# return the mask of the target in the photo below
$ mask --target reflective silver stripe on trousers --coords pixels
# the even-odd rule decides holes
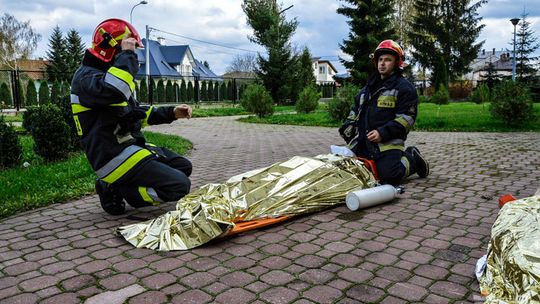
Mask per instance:
[[[409,123],[410,127],[411,126],[414,124],[414,120],[411,116],[403,114],[398,114],[395,116],[403,118]]]
[[[117,89],[123,93],[127,101],[131,97],[131,93],[130,86],[122,80],[110,73],[107,73],[105,77],[105,82],[113,86]]]
[[[80,104],[80,103],[78,95],[72,94],[70,94],[70,102],[73,104]]]
[[[140,147],[135,145],[131,145],[131,146],[126,147],[123,151],[111,160],[101,168],[96,171],[97,176],[100,178],[104,178],[117,168],[132,155],[137,152],[144,149]]]
[[[160,198],[159,197],[156,192],[155,189],[151,188],[147,188],[147,192],[150,197],[151,197],[153,201],[161,203],[165,202]]]

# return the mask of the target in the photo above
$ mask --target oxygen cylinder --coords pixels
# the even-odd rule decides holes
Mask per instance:
[[[359,209],[373,206],[387,202],[397,197],[397,195],[403,193],[403,188],[399,187],[395,187],[391,185],[381,185],[376,187],[349,192],[346,196],[346,205],[351,211],[355,211]]]

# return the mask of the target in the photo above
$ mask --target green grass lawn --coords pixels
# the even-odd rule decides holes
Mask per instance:
[[[94,186],[96,176],[82,152],[72,154],[68,159],[52,163],[46,163],[32,151],[33,139],[29,136],[22,136],[21,141],[23,148],[23,161],[32,164],[27,168],[21,167],[0,171],[0,219],[14,214],[15,213],[69,200],[79,198],[88,194],[95,193]],[[177,136],[145,132],[147,141],[157,145],[166,147],[181,154],[185,154],[193,146],[190,142]]]
[[[503,122],[492,117],[490,113],[488,104],[482,105],[466,102],[462,102],[439,106],[435,104],[423,103],[419,105],[418,115],[414,130],[419,131],[443,131],[472,132],[476,131],[485,132],[531,131],[540,131],[540,104],[534,104],[534,108],[537,118],[536,122],[530,122],[524,125],[520,128],[511,128],[506,126]],[[260,118],[254,116],[238,119],[243,122],[254,123],[279,124],[311,126],[339,127],[341,122],[331,120],[326,111],[322,109],[308,114],[283,114]]]

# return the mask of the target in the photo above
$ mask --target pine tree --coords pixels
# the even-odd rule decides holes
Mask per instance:
[[[49,65],[47,67],[47,72],[50,80],[62,80],[66,77],[64,73],[67,71],[68,67],[66,64],[66,45],[61,33],[59,26],[57,26],[53,29],[53,33],[49,39],[49,49],[46,53],[49,61]]]
[[[175,96],[172,82],[169,80],[168,80],[166,85],[165,92],[165,100],[163,100],[167,103],[175,103]]]
[[[536,61],[540,57],[532,55],[540,48],[540,43],[537,43],[537,37],[534,36],[534,32],[531,27],[531,23],[527,21],[528,13],[523,12],[519,25],[519,29],[516,34],[516,76],[521,80],[525,80],[535,75],[537,70],[533,66],[532,62]],[[513,46],[513,39],[510,44]]]
[[[306,47],[301,54],[297,63],[295,82],[293,89],[295,98],[293,100],[297,100],[299,93],[306,87],[311,85],[315,86],[316,80],[313,71],[313,64],[311,59],[311,55],[308,48]]]
[[[349,18],[350,33],[340,46],[341,50],[352,57],[352,61],[340,59],[343,65],[350,71],[352,78],[352,82],[356,84],[364,84],[368,78],[375,70],[370,56],[382,40],[397,38],[391,25],[393,14],[393,0],[340,0],[346,2],[352,6],[342,6],[336,10],[338,13]]]
[[[187,93],[187,89],[185,80],[182,79],[180,87],[180,100],[181,102],[185,102],[188,101]]]
[[[434,74],[434,84],[435,90],[439,90],[437,89],[442,85],[448,88],[448,84],[447,67],[443,57],[439,57],[438,63],[435,69]]]
[[[0,86],[0,105],[2,105],[2,109],[4,107],[7,107],[5,108],[12,106],[13,102],[10,89],[9,89],[8,85],[4,82],[2,82],[2,84]]]
[[[34,81],[32,79],[29,79],[28,83],[27,81],[27,87],[26,91],[27,95],[26,100],[26,105],[29,106],[37,105],[37,92]]]
[[[209,81],[208,83],[207,90],[207,100],[209,101],[213,101],[215,100],[214,95],[214,90],[213,81]]]
[[[157,103],[161,103],[165,102],[165,87],[162,79],[160,79],[157,84],[156,91],[156,101]]]
[[[66,80],[70,80],[75,72],[81,64],[85,51],[85,47],[79,34],[75,29],[71,29],[67,34],[66,40],[67,40],[66,52],[65,59],[65,63],[67,67],[65,77]]]
[[[478,23],[483,19],[478,16],[477,10],[488,0],[480,0],[474,3],[470,0],[415,0],[414,4],[416,13],[414,17],[408,34],[414,47],[413,56],[418,63],[423,67],[434,71],[441,56],[447,66],[449,79],[454,80],[470,71],[470,65],[475,59],[484,42],[475,43],[484,25]]]
[[[61,94],[60,82],[58,80],[54,80],[52,86],[51,91],[51,95],[50,99],[52,103],[56,103],[55,104],[59,102]]]
[[[140,93],[138,96],[138,101],[142,103],[149,103],[148,100],[148,90],[147,86],[146,77],[143,77],[140,83]]]
[[[38,95],[39,99],[39,104],[42,105],[50,103],[50,93],[48,83],[46,80],[42,80],[40,84]]]
[[[187,88],[187,97],[186,101],[193,101],[194,99],[194,89],[193,85],[191,81],[188,81]]]
[[[271,98],[280,104],[291,98],[292,88],[294,80],[294,64],[297,59],[297,55],[293,53],[290,41],[292,36],[296,30],[298,23],[296,19],[287,22],[283,9],[275,0],[243,0],[242,8],[247,18],[247,23],[253,28],[253,36],[249,37],[250,41],[254,42],[262,46],[266,49],[266,56],[259,55],[258,60],[259,67],[256,72],[267,90],[270,92]]]

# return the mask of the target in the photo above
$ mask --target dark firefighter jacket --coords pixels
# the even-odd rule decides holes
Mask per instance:
[[[340,129],[340,133],[349,145],[352,151],[358,156],[376,159],[380,152],[395,149],[404,150],[404,143],[410,129],[414,125],[417,113],[418,97],[414,86],[398,73],[396,73],[380,83],[378,74],[371,78],[366,85],[355,98],[355,102],[347,119]],[[367,133],[372,130],[377,130],[381,137],[381,144],[371,143],[367,138]]]
[[[89,162],[99,178],[108,183],[116,182],[133,169],[143,164],[155,156],[151,150],[147,149],[145,141],[141,131],[141,126],[171,122],[176,119],[172,107],[163,107],[139,106],[138,102],[132,96],[135,88],[134,77],[139,69],[136,54],[132,51],[124,51],[118,54],[111,65],[100,60],[87,51],[84,57],[82,66],[75,72],[71,86],[71,105],[77,131]]]

